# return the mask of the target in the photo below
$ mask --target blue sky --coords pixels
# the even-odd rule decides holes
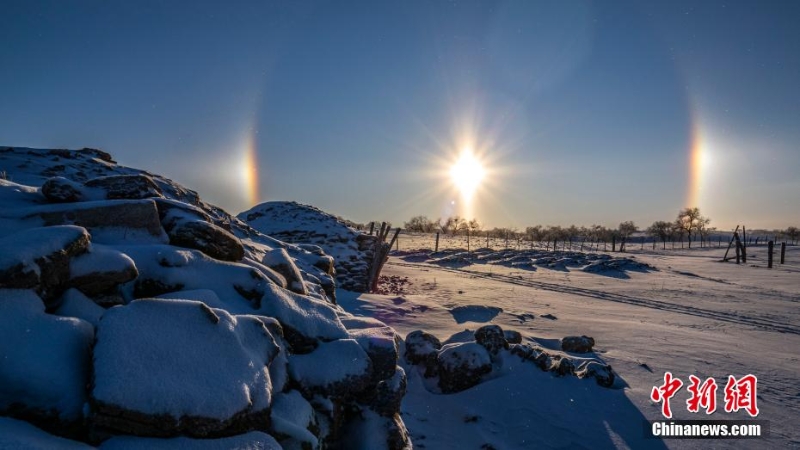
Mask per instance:
[[[3,2],[0,36],[0,145],[71,148],[96,147],[110,152],[121,163],[166,175],[200,192],[202,197],[236,214],[258,200],[297,200],[361,222],[384,218],[398,224],[419,213],[434,218],[454,214],[473,216],[489,227],[546,224],[616,225],[626,219],[645,227],[656,220],[671,220],[682,206],[699,206],[717,227],[783,227],[800,224],[800,2],[708,1],[698,2],[153,2]],[[469,145],[485,166],[486,176],[469,206],[454,189],[447,173],[459,152]],[[253,159],[258,182],[245,176]]]

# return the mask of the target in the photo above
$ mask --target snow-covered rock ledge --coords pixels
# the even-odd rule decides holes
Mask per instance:
[[[0,147],[0,219],[0,362],[0,427],[0,446],[135,448],[321,448],[325,447],[372,448],[376,443],[394,449],[411,447],[399,410],[406,384],[405,372],[398,365],[399,337],[382,323],[353,317],[336,304],[333,259],[318,247],[293,245],[265,235],[222,210],[203,202],[197,194],[161,176],[117,165],[108,153],[91,149],[75,151]]]

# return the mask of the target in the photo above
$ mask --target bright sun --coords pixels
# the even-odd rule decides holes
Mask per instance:
[[[463,196],[468,199],[472,197],[484,177],[485,173],[483,166],[475,157],[469,149],[465,149],[450,170],[450,175],[453,182],[457,187]]]

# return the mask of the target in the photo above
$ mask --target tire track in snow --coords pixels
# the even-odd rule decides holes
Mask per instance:
[[[412,263],[392,261],[388,264],[410,267],[420,267],[470,275],[477,277],[555,292],[587,297],[683,314],[741,325],[746,325],[764,329],[770,331],[800,335],[800,327],[763,318],[746,316],[729,312],[710,310],[687,305],[674,304],[655,300],[638,298],[622,294],[616,294],[598,290],[525,279],[513,276],[494,273],[490,274],[483,272],[470,270],[463,268],[454,268],[422,263]]]

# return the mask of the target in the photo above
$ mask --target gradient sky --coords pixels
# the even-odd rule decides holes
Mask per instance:
[[[487,226],[598,224],[613,226],[626,219],[645,227],[656,220],[673,220],[680,207],[697,206],[722,230],[743,222],[748,228],[800,226],[800,1],[413,2],[227,2],[3,1],[0,6],[0,145],[69,148],[94,147],[109,151],[119,163],[166,175],[198,191],[203,198],[235,214],[262,200],[296,200],[357,221],[388,220],[398,224],[419,213],[433,218],[456,214],[473,216]],[[463,147],[470,146],[486,166],[487,177],[469,206],[461,199],[448,178],[449,167]]]

